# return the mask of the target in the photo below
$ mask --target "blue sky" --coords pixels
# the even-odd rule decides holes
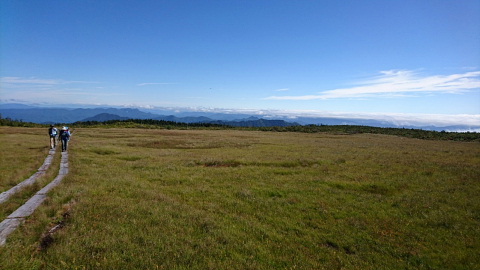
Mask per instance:
[[[463,115],[480,122],[480,0],[374,0],[352,1],[323,0],[319,1],[294,0],[164,1],[141,1],[109,0],[97,1],[5,0],[0,2],[0,69],[1,85],[0,100],[7,102],[62,104],[69,103],[139,106],[184,107],[317,112],[321,113],[437,115]]]

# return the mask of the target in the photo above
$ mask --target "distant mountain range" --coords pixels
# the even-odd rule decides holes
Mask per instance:
[[[243,115],[246,119],[238,119],[234,121],[221,120],[200,116],[193,116],[179,117],[172,115],[159,115],[141,111],[137,109],[125,108],[121,109],[115,108],[95,108],[85,109],[53,108],[39,108],[25,105],[17,107],[12,104],[8,106],[1,106],[0,113],[4,118],[9,118],[22,121],[46,124],[82,122],[87,121],[95,121],[102,122],[112,120],[145,119],[161,120],[185,123],[208,123],[224,125],[248,127],[290,126],[295,125],[300,125],[297,123],[293,123],[282,120],[272,120],[260,119],[255,117]]]
[[[100,122],[112,120],[145,119],[161,120],[185,123],[208,123],[235,126],[250,127],[259,127],[282,126],[305,125],[313,124],[318,125],[358,125],[380,127],[409,128],[442,131],[457,131],[480,130],[480,125],[476,126],[458,125],[439,126],[427,125],[399,125],[394,121],[370,119],[346,118],[324,117],[295,117],[268,115],[263,116],[260,118],[256,115],[237,113],[204,112],[200,111],[185,111],[179,112],[172,109],[141,110],[136,108],[114,108],[108,107],[104,108],[100,107],[92,108],[55,108],[39,107],[21,104],[6,103],[8,104],[0,104],[0,113],[2,118],[9,118],[15,120],[45,124],[68,123],[72,123],[82,121],[96,121]]]
[[[122,117],[118,115],[114,114],[106,113],[100,113],[100,114],[90,117],[83,119],[82,122],[93,121],[102,122],[114,120],[127,120],[132,118],[126,117]]]
[[[5,109],[3,105],[0,108],[0,113],[3,118],[10,118],[16,120],[21,120],[27,122],[42,123],[46,124],[57,123],[71,123],[88,119],[87,121],[93,121],[93,119],[100,119],[94,121],[102,121],[113,120],[111,119],[101,119],[107,115],[113,115],[127,119],[152,119],[158,117],[158,115],[140,111],[137,109],[123,108],[125,109],[109,108],[93,108],[89,109],[77,108],[72,109],[68,108],[41,108],[37,107],[19,108],[9,108]]]

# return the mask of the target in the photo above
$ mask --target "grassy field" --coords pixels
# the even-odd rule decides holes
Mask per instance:
[[[49,151],[49,138],[44,129],[1,127],[0,132],[0,192],[6,191],[36,173],[39,168],[43,163]],[[54,178],[58,172],[58,168],[61,155],[57,155],[53,161],[51,166],[44,176],[38,178],[35,184],[26,188],[23,192],[14,195],[6,202],[0,205],[0,221],[3,220],[32,196],[42,187]]]
[[[6,246],[0,248],[0,269],[480,269],[480,143],[423,140],[371,134],[337,135],[322,133],[267,132],[228,130],[107,129],[84,128],[74,130],[69,152],[70,173],[50,195],[49,199],[9,238]],[[48,153],[48,137],[44,129],[0,127],[1,191],[35,172]],[[45,241],[45,233],[57,223],[64,226]]]
[[[12,127],[0,127],[0,147],[1,151],[0,160],[0,171],[2,172],[0,176],[0,190],[3,191],[12,187],[32,175],[43,163],[45,158],[48,154],[48,146],[49,140],[48,133],[43,131],[42,129],[35,129],[25,128],[21,129]]]

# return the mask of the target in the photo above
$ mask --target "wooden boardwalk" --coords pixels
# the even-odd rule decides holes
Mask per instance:
[[[43,164],[32,176],[25,180],[8,190],[0,194],[0,204],[6,202],[10,197],[24,188],[31,185],[35,183],[38,178],[45,174],[48,169],[50,166],[53,159],[55,153],[55,149],[51,149],[48,155]]]
[[[32,214],[35,210],[47,197],[47,193],[60,183],[64,177],[64,176],[68,174],[68,152],[61,152],[62,155],[58,174],[55,179],[44,187],[29,199],[26,203],[21,206],[0,223],[0,246],[5,245],[7,238],[18,226],[24,222],[26,218]],[[56,150],[51,150],[44,163],[36,173],[24,181],[8,191],[2,193],[0,197],[0,204],[7,200],[14,194],[24,187],[33,184],[40,175],[44,174],[50,165]]]

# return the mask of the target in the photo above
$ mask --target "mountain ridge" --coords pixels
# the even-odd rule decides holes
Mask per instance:
[[[391,119],[380,120],[365,118],[315,117],[305,117],[299,116],[291,117],[283,115],[268,114],[256,115],[249,113],[238,113],[240,112],[227,113],[207,111],[178,111],[171,109],[154,110],[150,109],[101,107],[92,108],[40,107],[29,105],[10,103],[12,104],[0,104],[0,114],[2,118],[9,118],[15,120],[44,124],[61,123],[72,123],[82,121],[99,121],[135,119],[149,119],[188,123],[206,123],[237,126],[261,126],[266,125],[271,126],[312,125],[358,125],[378,127],[409,128],[439,131],[444,131],[463,132],[467,131],[480,132],[480,125],[449,125],[439,126],[431,124],[424,125],[406,124],[400,124]],[[154,112],[164,113],[168,115],[161,115]]]

